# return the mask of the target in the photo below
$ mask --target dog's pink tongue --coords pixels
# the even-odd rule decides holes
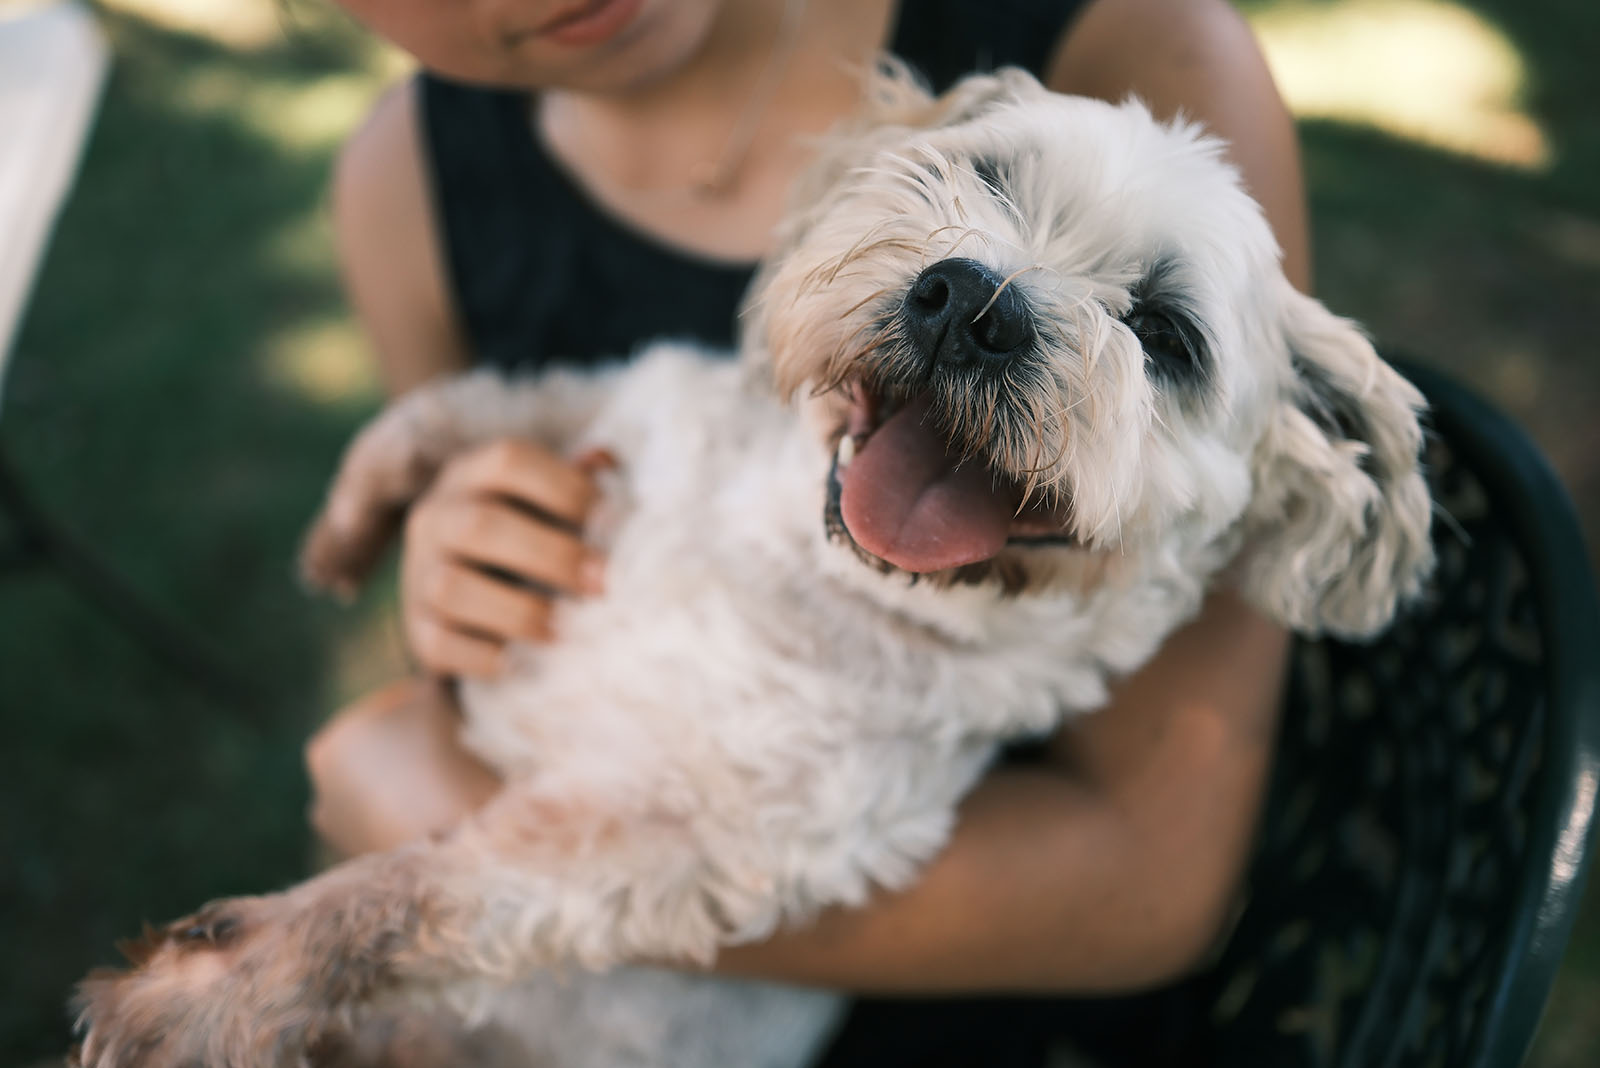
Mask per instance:
[[[1014,488],[1000,481],[982,463],[964,462],[950,451],[928,419],[929,402],[925,395],[909,403],[876,430],[841,474],[841,511],[846,528],[863,549],[910,572],[931,572],[988,559],[1002,551],[1020,499]]]

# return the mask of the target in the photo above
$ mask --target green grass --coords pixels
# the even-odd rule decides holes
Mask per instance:
[[[14,359],[0,434],[44,504],[94,543],[151,604],[190,630],[262,695],[253,710],[207,696],[152,659],[48,574],[25,571],[0,585],[0,782],[0,938],[7,966],[0,978],[0,1064],[62,1048],[64,995],[71,981],[144,920],[172,917],[211,897],[277,886],[306,869],[307,847],[300,745],[329,702],[324,679],[337,614],[302,597],[291,578],[296,539],[344,438],[372,398],[341,405],[312,404],[286,387],[273,362],[280,338],[343,312],[321,219],[332,145],[288,148],[231,116],[249,94],[355,68],[364,59],[349,36],[244,57],[127,19],[110,19],[118,59],[79,187],[57,235]],[[317,238],[304,250],[293,240],[309,226]]]
[[[350,362],[322,203],[339,123],[307,123],[296,94],[331,85],[360,94],[377,86],[373,50],[346,26],[322,20],[286,41],[246,54],[120,15],[109,19],[119,57],[80,183],[59,230],[13,361],[0,437],[45,504],[93,542],[143,595],[244,678],[258,699],[246,704],[213,698],[163,667],[48,574],[27,571],[0,584],[0,947],[0,1065],[25,1063],[62,1047],[67,986],[142,920],[173,916],[209,897],[277,886],[305,872],[309,851],[299,745],[381,644],[381,596],[353,615],[302,598],[290,576],[295,543],[347,434],[376,401],[370,389],[307,389],[286,357],[312,350],[336,371]],[[1600,523],[1600,369],[1592,325],[1600,278],[1600,80],[1581,41],[1600,40],[1600,10],[1588,0],[1472,3],[1509,35],[1535,75],[1528,106],[1555,141],[1557,164],[1547,174],[1519,174],[1342,125],[1312,122],[1302,129],[1314,212],[1318,292],[1392,346],[1455,369],[1531,427],[1575,493],[1592,539]],[[1600,880],[1595,880],[1535,1061],[1549,1068],[1594,1064],[1600,1050]]]

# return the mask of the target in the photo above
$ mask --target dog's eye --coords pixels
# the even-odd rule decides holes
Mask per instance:
[[[1158,311],[1135,309],[1124,321],[1140,342],[1149,360],[1154,361],[1160,369],[1172,369],[1193,370],[1195,358],[1190,344],[1169,315]]]

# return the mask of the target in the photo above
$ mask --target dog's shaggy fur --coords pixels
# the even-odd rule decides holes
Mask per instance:
[[[1021,72],[970,78],[937,100],[895,74],[876,79],[866,115],[825,143],[757,286],[738,363],[670,344],[595,376],[558,372],[524,384],[477,376],[417,392],[385,414],[353,445],[340,476],[343,508],[321,517],[307,548],[309,574],[326,585],[359,581],[403,510],[453,454],[503,435],[528,435],[568,454],[603,446],[619,460],[589,533],[610,554],[606,595],[561,605],[555,644],[519,647],[503,679],[463,685],[466,740],[508,783],[486,810],[442,839],[350,862],[281,895],[218,903],[141,944],[131,973],[89,979],[82,990],[85,1065],[288,1065],[368,1011],[411,1001],[500,1015],[520,1027],[536,1064],[799,1066],[825,1036],[838,1004],[828,995],[620,966],[634,961],[697,961],[883,888],[905,887],[946,842],[956,805],[1007,738],[1043,732],[1106,701],[1108,680],[1139,667],[1220,581],[1232,582],[1268,614],[1298,629],[1360,636],[1382,627],[1430,567],[1429,502],[1418,469],[1420,395],[1380,361],[1355,327],[1289,287],[1266,223],[1216,144],[1190,125],[1156,123],[1142,106],[1052,96]],[[976,277],[983,307],[948,310]]]

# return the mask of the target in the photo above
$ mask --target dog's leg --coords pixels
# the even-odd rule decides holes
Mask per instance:
[[[366,577],[397,529],[406,508],[427,489],[446,462],[465,451],[498,438],[517,437],[535,440],[560,451],[569,445],[591,419],[612,378],[561,371],[527,381],[510,381],[491,373],[478,373],[420,388],[389,407],[357,436],[346,452],[323,509],[307,535],[301,558],[302,575],[314,586],[348,594]]]
[[[734,923],[747,924],[767,907],[771,881],[707,867],[684,822],[655,812],[627,813],[554,801],[511,786],[466,824],[439,840],[349,862],[281,895],[219,902],[150,936],[130,954],[137,966],[128,973],[92,976],[79,991],[85,1034],[81,1063],[94,1068],[134,1065],[290,1066],[321,1042],[338,1039],[361,1011],[398,1000],[450,1005],[470,1014],[476,997],[541,968],[569,965],[602,967],[628,959],[708,959]]]

